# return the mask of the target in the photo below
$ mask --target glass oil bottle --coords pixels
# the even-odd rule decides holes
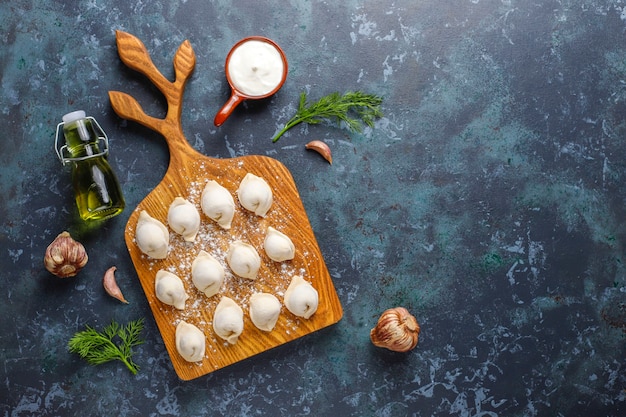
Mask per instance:
[[[124,198],[118,181],[107,159],[108,153],[108,139],[105,133],[93,117],[86,117],[85,111],[79,110],[67,114],[62,117],[63,122],[57,125],[55,141],[55,148],[57,155],[63,164],[71,166],[71,176],[78,213],[83,220],[103,220],[117,215],[122,212],[125,206]],[[61,130],[63,135],[61,139]]]

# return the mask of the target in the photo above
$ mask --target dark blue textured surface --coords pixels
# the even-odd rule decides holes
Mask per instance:
[[[76,415],[157,416],[247,415],[272,416],[622,416],[626,414],[626,272],[624,268],[626,155],[626,8],[621,0],[586,0],[531,2],[514,0],[324,1],[16,1],[0,1],[0,192],[0,268],[0,413],[5,416]],[[164,102],[153,85],[118,60],[114,31],[119,29],[132,33],[144,42],[157,66],[167,76],[173,75],[171,60],[182,40],[189,39],[197,55],[197,67],[188,85],[183,110],[184,132],[194,148],[211,157],[265,154],[283,161],[293,174],[346,313],[338,325],[188,383],[176,377],[127,252],[122,235],[130,210],[98,227],[87,227],[77,219],[68,174],[53,153],[54,131],[63,114],[81,108],[97,119],[111,138],[111,163],[119,175],[129,208],[137,205],[165,174],[168,158],[165,142],[149,130],[115,116],[106,92],[118,89],[137,97],[148,114],[163,116]],[[223,70],[224,58],[236,40],[256,34],[272,38],[285,49],[290,67],[287,83],[273,98],[240,106],[221,128],[213,127],[213,118],[229,94]],[[294,112],[301,90],[315,99],[330,92],[357,89],[383,96],[385,117],[359,135],[333,125],[298,126],[274,145],[270,138]],[[97,326],[146,316],[145,343],[137,349],[138,376],[132,376],[119,362],[92,368],[65,349],[70,336],[87,324]],[[396,354],[372,347],[368,333],[384,308],[406,306],[423,326],[419,346],[409,354]],[[79,277],[61,282],[44,271],[42,260],[46,245],[65,228],[85,244],[91,259]],[[101,274],[113,264],[129,305],[122,305],[103,293]],[[313,138],[325,140],[333,150],[333,166],[302,146]]]

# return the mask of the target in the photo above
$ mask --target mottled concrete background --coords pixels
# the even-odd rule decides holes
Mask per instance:
[[[527,1],[523,0],[173,1],[0,1],[0,211],[1,227],[0,414],[4,416],[559,416],[626,416],[626,279],[624,262],[626,181],[626,4],[621,0]],[[125,67],[118,58],[114,32],[119,28],[143,39],[157,66],[169,77],[173,74],[171,60],[180,43],[189,38],[198,60],[184,99],[183,126],[191,145],[206,155],[223,158],[251,154],[267,154],[285,163],[293,174],[346,313],[336,326],[188,383],[176,377],[127,252],[122,235],[130,210],[95,229],[77,221],[68,174],[53,153],[53,135],[63,113],[82,108],[97,119],[111,137],[111,163],[117,172],[131,210],[160,180],[169,161],[165,142],[153,132],[115,116],[106,93],[115,89],[135,95],[149,114],[163,116],[164,101],[144,77]],[[241,105],[220,129],[213,126],[213,117],[229,94],[223,70],[224,57],[236,40],[257,33],[277,41],[287,53],[291,69],[285,87],[269,100]],[[383,96],[385,117],[359,135],[330,124],[297,127],[275,144],[269,139],[294,112],[301,91],[316,99],[327,93],[357,89]],[[118,362],[92,368],[66,349],[67,340],[86,324],[98,327],[145,316],[144,344],[135,350],[140,372],[134,377]],[[371,346],[368,333],[382,310],[398,305],[406,306],[423,325],[419,346],[409,354],[394,354]],[[44,271],[41,258],[48,243],[65,228],[85,244],[91,260],[79,277],[62,282]],[[130,305],[124,306],[104,294],[99,279],[112,264]],[[333,166],[302,146],[312,139],[324,139],[333,149]]]

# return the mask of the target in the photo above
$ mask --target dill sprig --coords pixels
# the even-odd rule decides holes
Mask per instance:
[[[140,368],[132,361],[133,347],[143,343],[139,336],[144,326],[144,320],[142,318],[130,322],[125,326],[121,326],[117,322],[113,321],[100,332],[89,326],[86,326],[86,330],[78,332],[68,341],[69,352],[76,353],[92,365],[99,365],[114,360],[119,360],[123,362],[131,372],[135,375]]]
[[[324,120],[333,119],[346,124],[349,129],[358,132],[362,131],[362,122],[371,127],[373,127],[375,119],[382,116],[382,112],[380,106],[382,102],[382,98],[378,96],[357,91],[350,91],[340,95],[337,91],[320,98],[317,102],[309,103],[305,92],[300,94],[300,99],[298,108],[296,113],[274,137],[272,142],[276,142],[289,129],[301,123],[318,124]]]

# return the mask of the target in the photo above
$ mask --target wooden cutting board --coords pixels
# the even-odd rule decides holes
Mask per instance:
[[[170,82],[155,67],[143,43],[132,35],[118,30],[116,37],[120,58],[127,66],[144,74],[165,96],[168,106],[166,118],[159,119],[146,115],[135,99],[126,93],[109,91],[112,107],[120,117],[137,122],[160,133],[167,142],[170,154],[169,166],[163,179],[132,212],[126,226],[125,237],[127,247],[149,304],[176,372],[182,380],[190,380],[248,358],[338,322],[342,316],[342,308],[304,208],[293,178],[287,168],[276,159],[255,155],[226,159],[211,158],[194,151],[182,132],[181,115],[184,87],[195,66],[195,55],[189,41],[182,42],[174,57],[175,81]],[[166,225],[169,205],[179,195],[195,204],[201,215],[201,231],[194,242],[186,242],[170,229],[170,252],[165,260],[151,259],[141,252],[135,242],[135,229],[139,214],[143,210]],[[256,292],[271,292],[282,302],[285,291],[293,275],[302,275],[319,293],[319,308],[309,320],[296,317],[283,306],[276,326],[272,332],[259,331],[252,323],[248,312],[250,295]],[[230,191],[235,201],[236,212],[231,230],[224,230],[202,213],[199,198],[208,180],[215,180]],[[217,258],[227,270],[225,282],[217,295],[209,298],[196,289],[191,280],[191,263],[200,250],[205,250]],[[239,204],[235,192],[244,176],[250,172],[265,179],[273,191],[274,202],[266,217],[260,217],[248,212]],[[244,330],[237,343],[231,346],[214,334],[212,326],[213,312],[222,295],[235,300],[244,309]],[[257,280],[252,281],[237,277],[231,273],[224,259],[228,246],[234,240],[242,240],[253,245],[261,256],[262,264]],[[206,351],[202,362],[189,363],[180,356],[175,347],[175,327],[181,319],[195,325],[205,333]],[[154,284],[156,272],[162,268],[174,273],[181,278],[190,297],[182,311],[161,302],[156,298]],[[281,263],[271,261],[262,249],[265,232],[271,226],[289,236],[296,246],[296,255],[293,260]]]

